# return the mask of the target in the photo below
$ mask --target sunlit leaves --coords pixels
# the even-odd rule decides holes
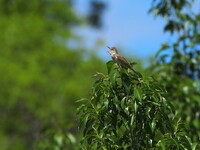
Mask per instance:
[[[175,111],[173,106],[169,101],[164,98],[164,94],[166,94],[165,88],[164,88],[151,78],[146,78],[145,81],[141,75],[142,74],[130,72],[118,66],[113,61],[107,62],[108,75],[102,75],[98,78],[96,80],[93,86],[93,91],[91,99],[88,99],[87,104],[82,105],[77,109],[80,116],[80,126],[83,131],[83,137],[81,141],[81,145],[82,149],[87,149],[93,146],[97,149],[138,149],[163,148],[182,148],[185,146],[192,147],[192,142],[184,141],[179,139],[184,139],[182,133],[187,136],[185,125],[182,123],[178,123],[174,125],[175,121],[168,116],[173,116]]]

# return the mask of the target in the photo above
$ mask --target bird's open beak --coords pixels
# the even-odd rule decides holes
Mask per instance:
[[[107,48],[111,49],[108,45]],[[108,53],[111,51],[106,51]]]
[[[108,45],[107,48],[111,49]]]

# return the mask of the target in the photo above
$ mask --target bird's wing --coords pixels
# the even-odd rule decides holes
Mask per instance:
[[[128,68],[132,68],[130,64],[125,58],[120,55],[117,55],[119,63],[121,63],[121,65],[124,65],[128,67]]]

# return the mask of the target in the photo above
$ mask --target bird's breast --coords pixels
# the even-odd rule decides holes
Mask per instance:
[[[118,58],[114,56],[112,56],[112,58],[114,61],[118,61]]]

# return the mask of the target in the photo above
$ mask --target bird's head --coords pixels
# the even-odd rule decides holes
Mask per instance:
[[[110,47],[106,46],[111,50],[107,51],[110,55],[118,54],[118,52],[116,48],[114,47]]]

